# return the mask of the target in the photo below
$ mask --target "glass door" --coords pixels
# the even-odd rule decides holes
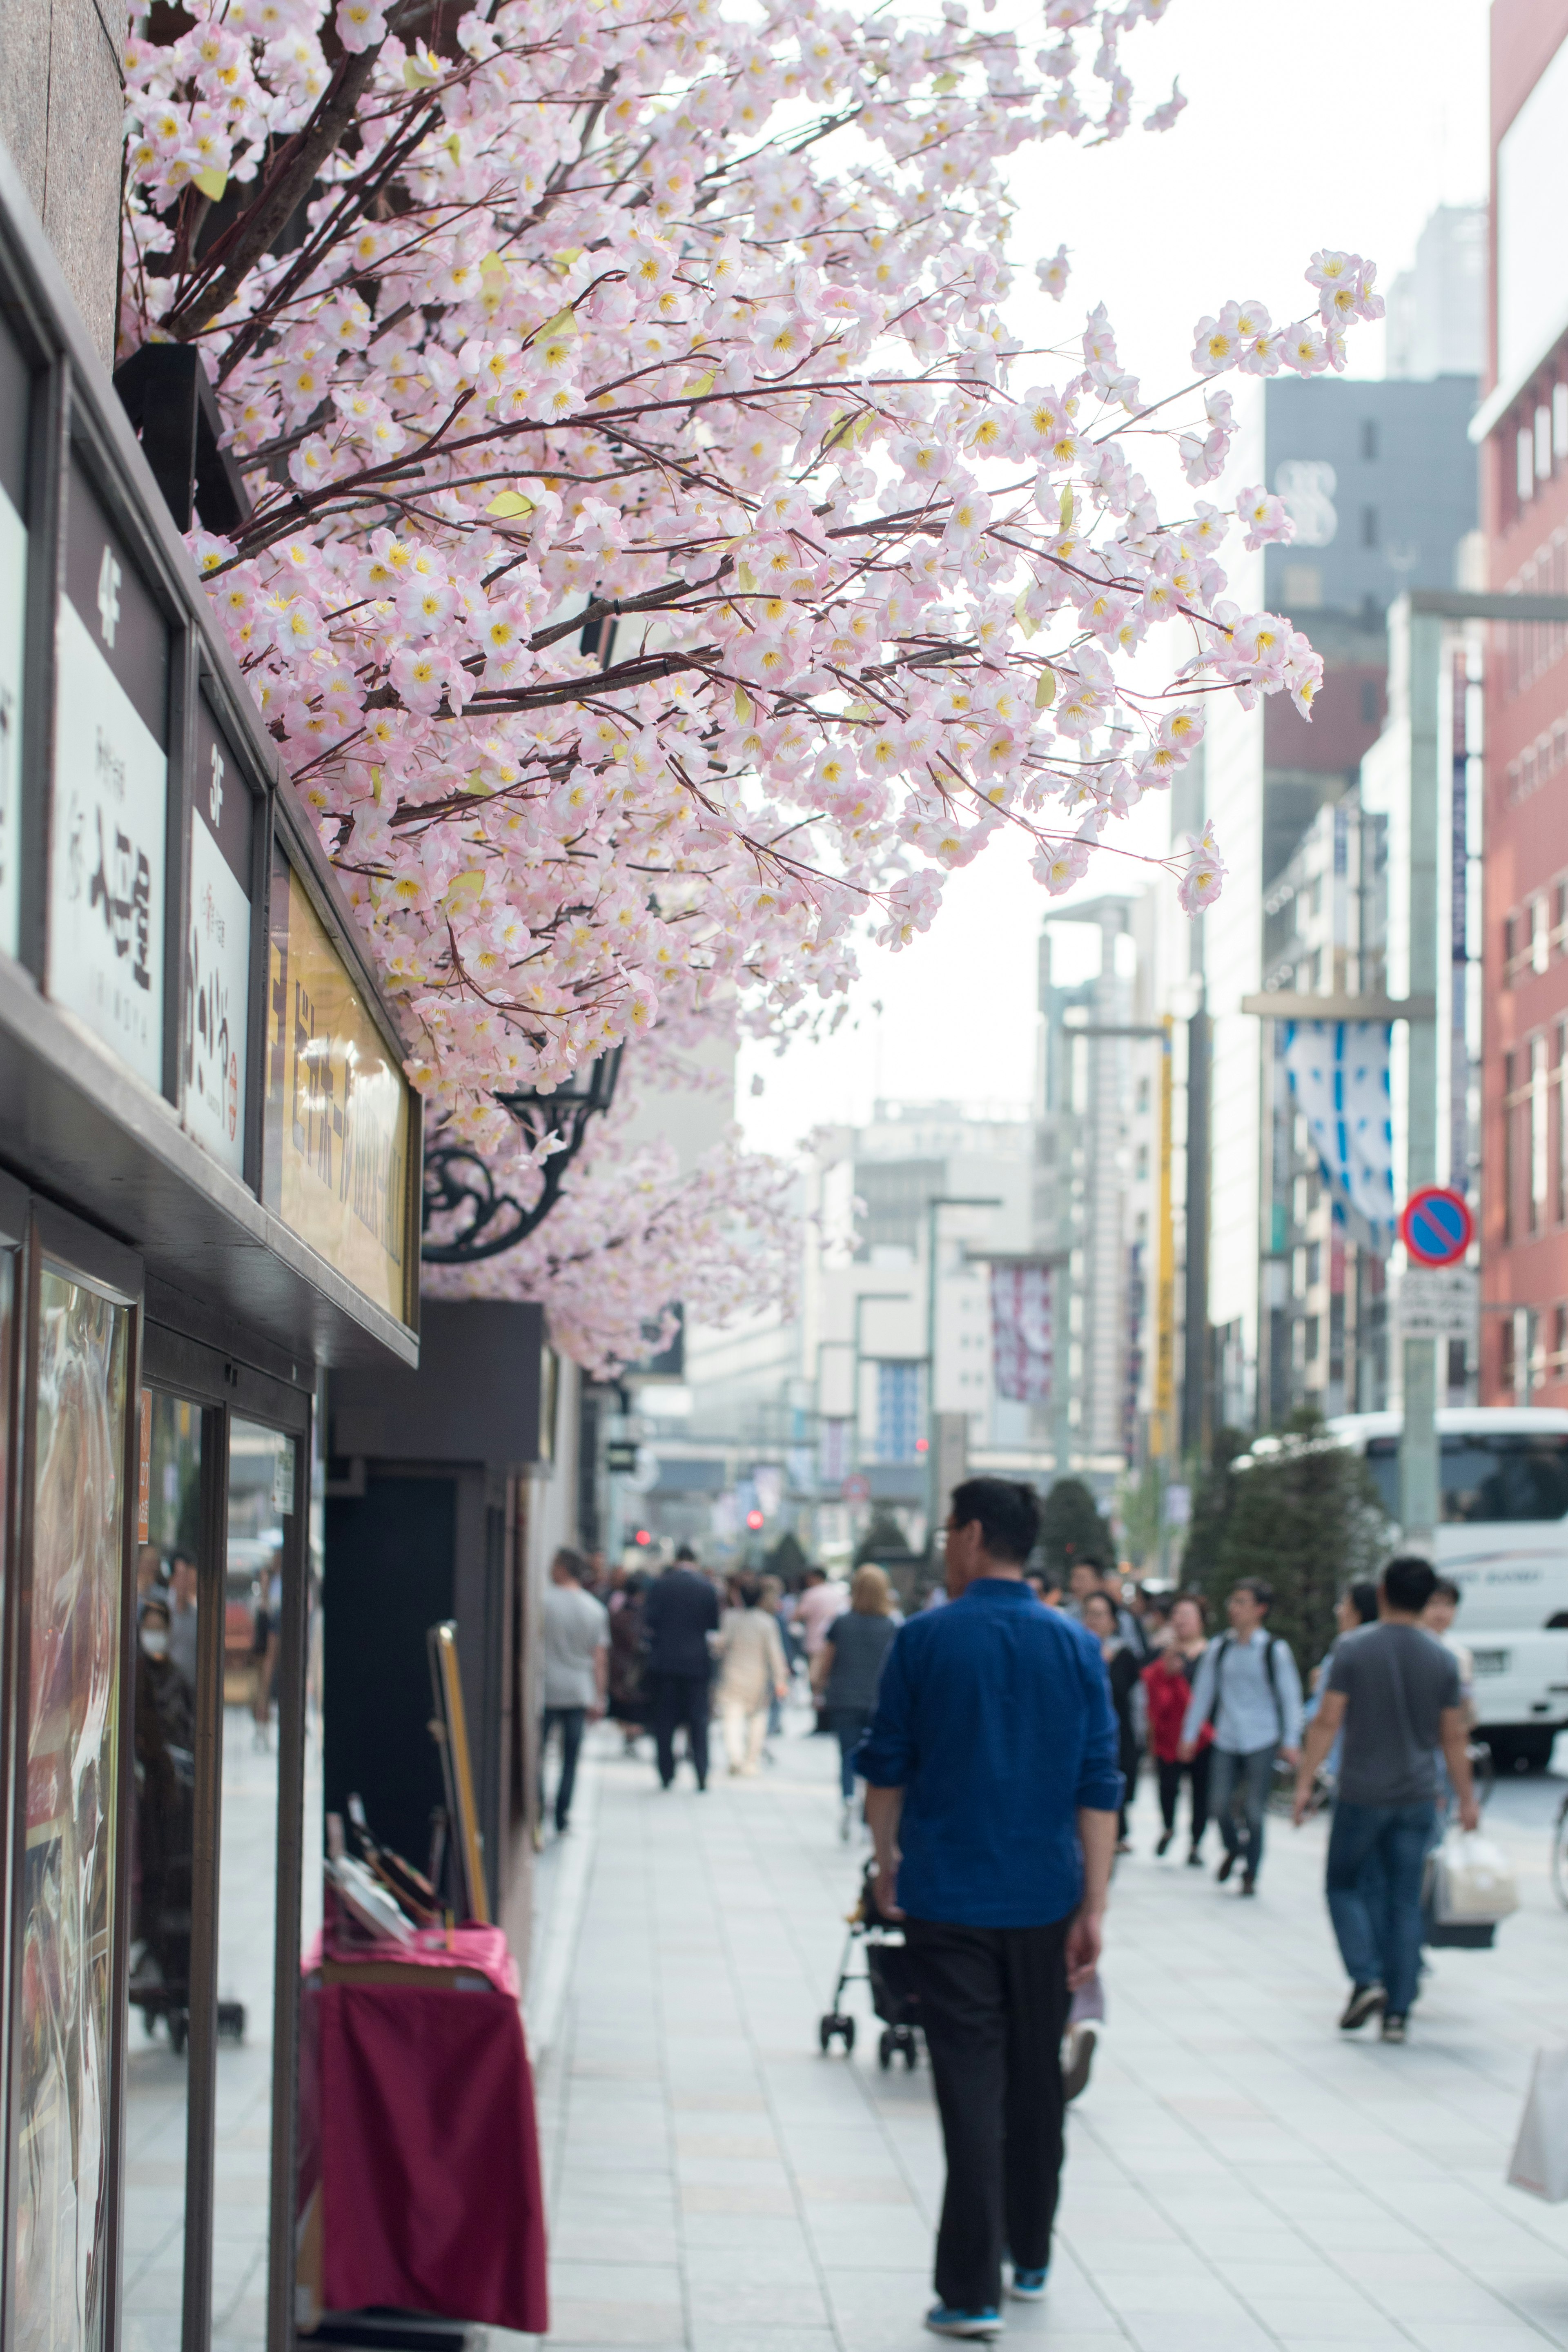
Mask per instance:
[[[280,1778],[279,1667],[282,1646],[286,1521],[294,1515],[294,1441],[272,1429],[236,1418],[230,1435],[216,1960],[217,2013],[212,2219],[212,2343],[215,2352],[261,2352],[267,2342],[273,2142],[274,2034]]]
[[[127,2352],[180,2352],[184,2297],[193,1943],[197,1808],[198,1622],[211,1578],[200,1577],[203,1416],[199,1405],[161,1392],[143,1391],[146,1534],[138,1549],[135,1585],[137,1621],[128,1710],[135,1756],[128,1851],[131,1874],[122,2218],[121,2240],[121,2342]]]

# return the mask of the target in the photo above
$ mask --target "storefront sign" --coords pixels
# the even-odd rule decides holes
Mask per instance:
[[[410,1131],[409,1088],[299,877],[280,856],[273,870],[268,961],[268,1057],[263,1196],[266,1205],[363,1294],[401,1321],[408,1319],[406,1202]]]
[[[20,769],[28,538],[25,522],[29,389],[27,373],[12,337],[0,326],[0,950],[14,958],[18,943]]]
[[[195,783],[190,816],[190,908],[187,933],[181,1072],[182,1114],[188,1129],[216,1157],[240,1174],[244,1159],[247,1018],[250,995],[252,799],[233,750],[204,696],[197,706]]]
[[[73,463],[68,486],[67,589],[58,614],[56,752],[49,854],[47,992],[77,1014],[154,1089],[163,1087],[168,629],[80,467]]]

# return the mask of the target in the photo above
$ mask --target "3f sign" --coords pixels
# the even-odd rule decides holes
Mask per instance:
[[[104,643],[110,650],[113,650],[120,614],[120,592],[121,582],[121,570],[107,543],[103,551],[98,580],[97,603]]]

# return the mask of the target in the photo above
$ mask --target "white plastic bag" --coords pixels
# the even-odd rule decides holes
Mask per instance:
[[[1482,1833],[1452,1828],[1447,1832],[1435,1858],[1433,1876],[1433,1915],[1440,1925],[1493,1923],[1509,1916],[1520,1906],[1512,1868],[1501,1848]]]
[[[1568,2200],[1568,2048],[1538,2052],[1508,2174],[1509,2183],[1552,2203]]]

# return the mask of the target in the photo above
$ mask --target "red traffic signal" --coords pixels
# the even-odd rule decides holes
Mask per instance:
[[[634,1540],[639,1546],[647,1546],[651,1541],[650,1532],[645,1528],[639,1528],[636,1532]]]
[[[753,1508],[746,1514],[746,1525],[749,1530],[755,1531],[761,1530],[764,1524],[764,1516],[761,1509]]]

